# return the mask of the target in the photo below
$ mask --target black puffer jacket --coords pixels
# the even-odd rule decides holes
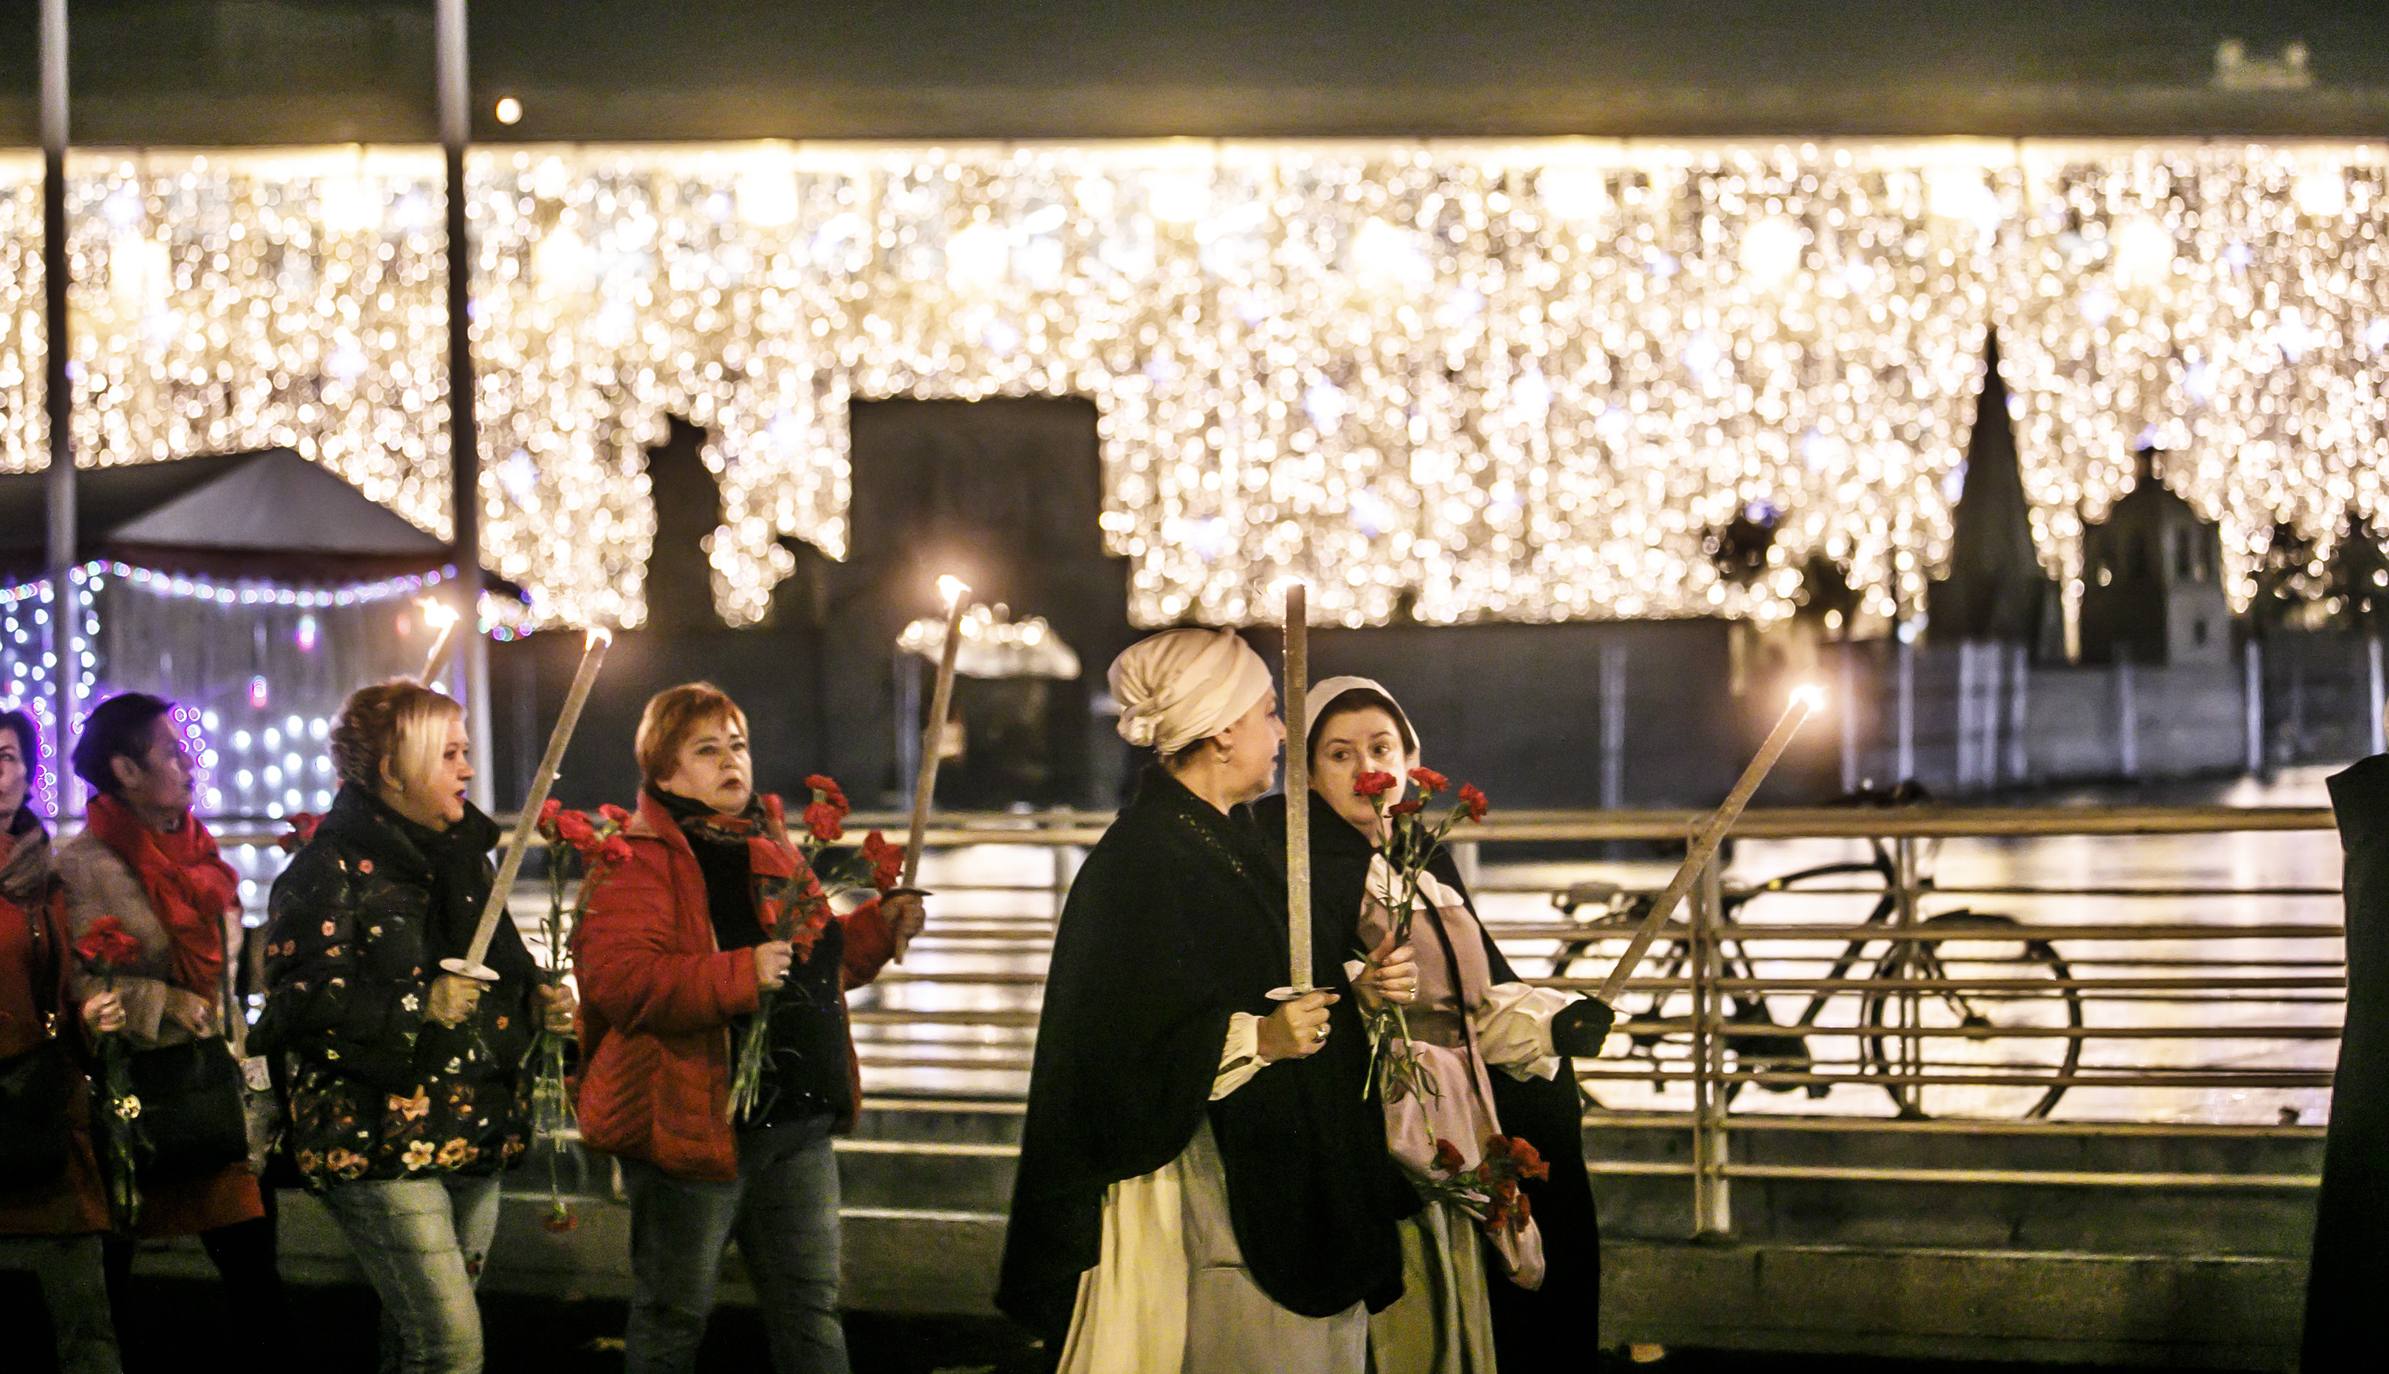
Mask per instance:
[[[487,852],[500,836],[496,824],[476,809],[444,833],[418,826],[359,788],[348,787],[273,886],[267,932],[267,1004],[249,1044],[277,1056],[287,1076],[291,1156],[311,1186],[356,1179],[390,1179],[431,1172],[490,1172],[521,1153],[528,1137],[530,1075],[523,1063],[536,1031],[530,995],[539,973],[511,920],[501,920],[486,961],[502,980],[483,994],[475,1017],[453,1031],[424,1019],[428,990],[443,957],[462,956],[492,880]]]

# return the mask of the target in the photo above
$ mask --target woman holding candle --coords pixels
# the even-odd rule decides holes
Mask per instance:
[[[1568,1056],[1596,1054],[1612,1018],[1602,1002],[1521,983],[1477,917],[1449,854],[1432,859],[1407,944],[1393,944],[1391,913],[1375,895],[1395,890],[1390,869],[1377,851],[1382,823],[1376,803],[1356,792],[1357,777],[1374,771],[1402,779],[1419,764],[1419,740],[1409,718],[1383,686],[1365,678],[1335,677],[1312,686],[1305,736],[1310,761],[1312,866],[1323,946],[1362,956],[1347,965],[1364,1006],[1401,1005],[1418,1064],[1434,1083],[1433,1093],[1409,1092],[1385,1103],[1384,1138],[1395,1159],[1424,1185],[1448,1175],[1456,1161],[1437,1158],[1439,1142],[1450,1142],[1472,1166],[1492,1135],[1523,1139],[1549,1164],[1549,1176],[1523,1182],[1529,1220],[1520,1230],[1481,1237],[1474,1218],[1454,1202],[1434,1201],[1403,1223],[1404,1292],[1400,1301],[1372,1319],[1370,1340],[1379,1374],[1477,1374],[1497,1367],[1536,1369],[1566,1352],[1581,1352],[1598,1321],[1599,1277],[1597,1223],[1581,1146],[1581,1109]],[[1255,808],[1265,834],[1281,838],[1287,798],[1274,795]]]
[[[47,1157],[57,1162],[38,1176],[0,1178],[0,1269],[29,1269],[39,1282],[48,1308],[58,1365],[63,1374],[116,1374],[121,1366],[105,1283],[101,1237],[110,1228],[105,1189],[94,1154],[89,1119],[92,1097],[75,1033],[82,1028],[104,1035],[124,1028],[122,1000],[112,991],[95,992],[78,1005],[67,993],[73,963],[62,896],[53,871],[49,835],[31,806],[31,779],[38,760],[34,723],[22,710],[0,713],[0,1073],[12,1090],[0,1097],[0,1132],[24,1133],[12,1155],[36,1153],[31,1137],[40,1136]],[[38,1108],[40,1120],[14,1115]]]
[[[1156,753],[1137,794],[1080,869],[1058,929],[1042,1013],[998,1305],[1044,1337],[1066,1371],[1287,1371],[1291,1374],[1360,1374],[1367,1364],[1367,1313],[1399,1295],[1401,1261],[1394,1220],[1419,1204],[1386,1157],[1377,1106],[1363,1095],[1368,1050],[1332,946],[1314,951],[1314,993],[1273,1003],[1290,967],[1286,889],[1246,806],[1271,785],[1284,735],[1267,667],[1234,632],[1178,629],[1131,646],[1109,670],[1124,738]]]
[[[538,1021],[559,1035],[571,1031],[575,1005],[569,988],[545,983],[513,923],[503,920],[483,962],[498,975],[495,984],[437,971],[441,959],[465,953],[492,886],[489,852],[499,828],[466,799],[473,768],[462,710],[454,701],[411,680],[396,680],[352,693],[330,734],[330,752],[342,785],[333,805],[273,886],[267,941],[267,1006],[253,1037],[281,1058],[288,1080],[290,1154],[307,1186],[321,1196],[381,1300],[384,1368],[462,1373],[482,1369],[482,1330],[474,1294],[495,1230],[502,1170],[525,1149],[529,1131],[527,1054]]]
[[[103,977],[80,969],[73,980],[77,999],[112,989],[118,993],[127,1019],[121,1033],[135,1055],[228,1039],[230,974],[243,950],[237,878],[191,807],[194,774],[187,746],[171,717],[172,703],[145,693],[122,693],[94,706],[70,755],[73,769],[93,791],[83,832],[57,849],[57,864],[72,929],[78,940],[104,917],[114,917],[139,946],[139,956]],[[114,1234],[106,1243],[110,1297],[117,1317],[137,1324],[138,1305],[129,1292],[135,1239],[196,1235],[225,1284],[227,1312],[238,1313],[235,1352],[268,1361],[277,1356],[283,1304],[272,1219],[246,1156],[181,1177],[140,1177],[140,1218],[132,1235]],[[213,1104],[213,1111],[238,1110],[238,1102]]]
[[[920,895],[901,891],[826,923],[804,954],[765,929],[761,907],[812,876],[778,822],[777,801],[756,795],[744,712],[708,683],[668,688],[646,704],[634,744],[644,783],[637,812],[622,832],[631,856],[605,873],[576,934],[575,970],[586,997],[579,1117],[584,1143],[620,1158],[630,1197],[633,1289],[625,1364],[631,1374],[694,1370],[727,1243],[735,1235],[761,1303],[776,1371],[839,1374],[849,1366],[839,1312],[839,1181],[830,1137],[852,1127],[861,1097],[844,993],[869,982],[924,922]],[[768,1046],[754,1107],[732,1120],[733,1047],[759,1009],[768,988]]]

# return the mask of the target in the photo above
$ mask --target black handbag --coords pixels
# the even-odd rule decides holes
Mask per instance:
[[[70,1059],[67,1045],[55,1035],[54,964],[42,954],[46,943],[38,908],[28,918],[34,961],[34,1005],[42,1020],[43,1037],[33,1049],[0,1062],[0,1189],[18,1193],[46,1186],[65,1170],[70,1156],[71,1138],[68,1111],[78,1071]]]
[[[197,1178],[249,1160],[249,1141],[241,1069],[225,1039],[212,1036],[135,1053],[126,1061],[131,1087],[139,1102],[136,1177],[145,1184]]]

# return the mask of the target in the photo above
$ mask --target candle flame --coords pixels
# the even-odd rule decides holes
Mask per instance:
[[[944,574],[937,579],[937,587],[945,605],[950,611],[972,589],[961,579],[950,574]]]
[[[459,613],[452,605],[434,596],[426,596],[418,599],[416,603],[427,627],[436,632],[445,630],[457,622]]]
[[[1791,701],[1803,707],[1812,713],[1822,709],[1827,698],[1822,686],[1812,683],[1804,683],[1794,688],[1791,694]]]
[[[606,627],[593,625],[586,629],[585,651],[611,643],[612,631]]]

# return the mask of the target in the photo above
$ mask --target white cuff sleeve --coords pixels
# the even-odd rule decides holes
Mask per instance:
[[[1210,1099],[1216,1101],[1224,1098],[1248,1081],[1268,1062],[1258,1053],[1258,1028],[1261,1018],[1250,1013],[1232,1013]]]
[[[1515,982],[1496,984],[1470,1018],[1478,1049],[1486,1063],[1522,1080],[1531,1077],[1549,1080],[1556,1076],[1561,1062],[1553,1044],[1551,1025],[1554,1015],[1580,999],[1578,994]]]

